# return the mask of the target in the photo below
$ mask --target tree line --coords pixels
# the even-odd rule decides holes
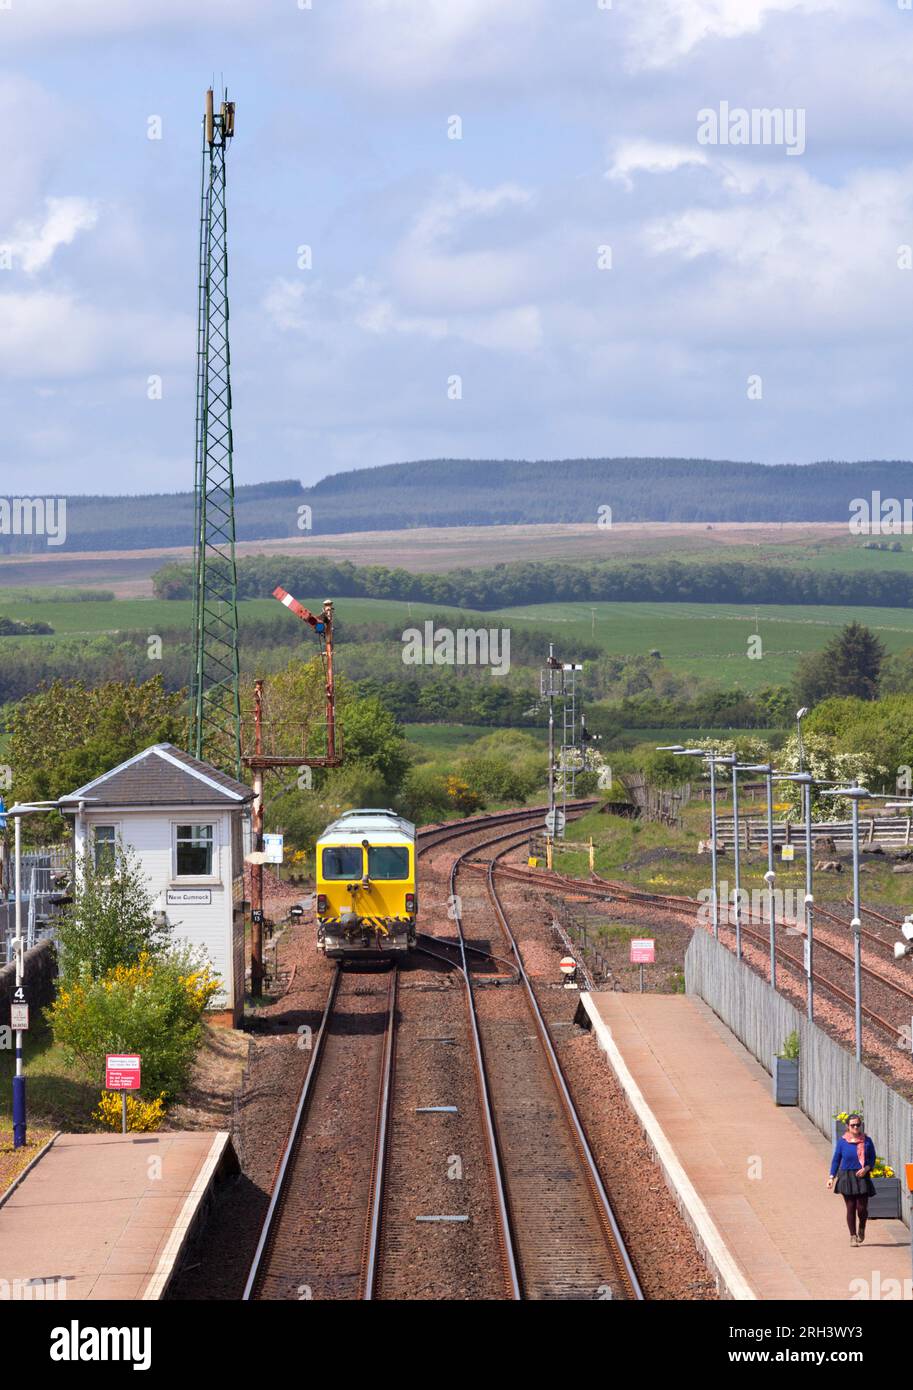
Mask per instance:
[[[796,605],[908,607],[913,601],[913,573],[873,572],[843,573],[732,561],[682,562],[675,560],[616,564],[596,562],[565,563],[526,561],[478,569],[460,569],[438,573],[418,573],[382,566],[358,566],[348,561],[310,560],[302,557],[252,556],[238,560],[238,591],[241,598],[269,597],[281,576],[282,585],[304,599],[313,594],[426,602],[481,611],[546,602],[717,602]],[[152,576],[157,598],[188,599],[192,596],[192,565],[172,562]]]

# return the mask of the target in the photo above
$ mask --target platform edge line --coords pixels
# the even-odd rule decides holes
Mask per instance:
[[[599,1013],[590,993],[582,990],[580,1000],[590,1020],[599,1045],[616,1074],[629,1102],[652,1145],[667,1182],[678,1198],[690,1224],[717,1276],[731,1299],[738,1301],[755,1301],[759,1298],[738,1264],[677,1156],[660,1123],[634,1079],[615,1042],[609,1026]]]

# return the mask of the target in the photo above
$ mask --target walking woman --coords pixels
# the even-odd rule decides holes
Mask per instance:
[[[847,1129],[836,1144],[827,1185],[835,1188],[844,1198],[851,1245],[858,1245],[864,1241],[868,1210],[868,1198],[876,1193],[870,1175],[876,1160],[876,1152],[872,1139],[865,1134],[862,1116],[857,1113],[848,1115]]]

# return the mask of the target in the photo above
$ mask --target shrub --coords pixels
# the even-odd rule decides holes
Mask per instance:
[[[74,902],[61,915],[58,928],[63,976],[74,979],[86,971],[93,981],[120,964],[132,965],[144,955],[151,956],[165,949],[170,933],[168,925],[155,925],[152,919],[152,900],[147,879],[133,851],[119,842],[102,859],[97,869],[90,851],[84,852],[79,864]]]
[[[117,965],[95,980],[86,966],[75,976],[62,983],[57,998],[46,1012],[55,1040],[62,1045],[70,1061],[79,1064],[91,1080],[103,1085],[106,1053],[135,1052],[142,1054],[142,1095],[170,1099],[184,1087],[202,1034],[201,1015],[219,989],[219,982],[198,953],[185,946],[158,957],[143,952],[135,963]]]
[[[396,800],[396,808],[409,819],[417,823],[433,821],[444,818],[454,808],[454,803],[448,793],[448,780],[444,773],[431,766],[423,765],[410,769],[405,778],[400,792]]]
[[[165,1092],[151,1100],[145,1101],[128,1093],[126,1098],[127,1128],[128,1132],[150,1132],[158,1129],[165,1117]],[[121,1131],[123,1108],[121,1094],[114,1091],[105,1090],[92,1117],[102,1125],[117,1131]]]
[[[485,803],[477,791],[473,789],[462,779],[454,775],[449,775],[446,779],[446,791],[449,807],[455,809],[462,815],[470,815],[483,808]]]
[[[487,802],[524,802],[536,783],[535,775],[519,766],[508,756],[502,753],[483,753],[472,754],[459,763],[458,772],[462,779],[477,796]]]

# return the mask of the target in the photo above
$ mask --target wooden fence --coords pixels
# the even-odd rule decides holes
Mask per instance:
[[[900,849],[913,846],[911,835],[912,818],[907,816],[860,816],[859,829],[860,843],[863,848],[879,845],[884,848]],[[747,847],[767,845],[767,819],[765,815],[739,814],[740,845]],[[829,838],[836,844],[848,846],[852,844],[852,821],[812,822],[813,849],[815,840]],[[773,840],[776,845],[793,844],[800,853],[804,852],[805,836],[804,822],[775,820],[773,826]],[[733,817],[717,817],[717,835],[725,844],[731,844],[734,838]]]
[[[638,808],[643,819],[674,825],[680,820],[681,811],[691,798],[691,784],[687,783],[673,790],[659,788],[651,784],[640,773],[625,773],[619,777],[632,803]]]

